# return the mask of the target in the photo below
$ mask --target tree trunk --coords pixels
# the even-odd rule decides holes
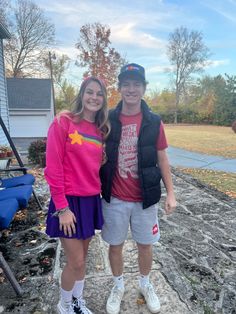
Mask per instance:
[[[179,90],[177,87],[176,92],[176,98],[175,105],[174,120],[174,124],[177,124],[178,122],[178,114],[179,100]]]
[[[178,116],[177,107],[174,113],[174,124],[177,124],[178,122]]]

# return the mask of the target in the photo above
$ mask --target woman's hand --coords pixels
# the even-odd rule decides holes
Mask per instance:
[[[76,226],[75,228],[76,219],[74,213],[68,208],[69,209],[63,212],[64,213],[59,214],[59,225],[60,231],[64,231],[64,234],[69,236],[70,237],[74,234],[76,233]]]

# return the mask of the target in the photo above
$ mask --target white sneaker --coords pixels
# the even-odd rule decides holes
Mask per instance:
[[[158,313],[160,310],[160,303],[158,297],[155,292],[153,287],[151,283],[148,284],[143,287],[140,287],[140,293],[144,296],[147,306],[151,313]]]
[[[106,306],[106,310],[108,314],[118,314],[120,311],[120,306],[122,298],[124,294],[124,289],[121,289],[119,288],[115,285],[112,289],[107,301]]]
[[[63,303],[62,304],[61,299],[57,305],[57,310],[58,314],[73,314],[75,313],[73,309],[72,302]]]
[[[74,298],[73,305],[72,303],[73,307],[74,313],[79,314],[94,314],[86,307],[86,303],[85,300],[76,298]]]

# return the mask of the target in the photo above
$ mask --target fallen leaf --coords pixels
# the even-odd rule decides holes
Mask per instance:
[[[22,277],[24,278],[19,279],[19,282],[22,283],[26,282],[27,281],[27,277]]]
[[[16,242],[15,245],[15,247],[19,247],[23,245],[21,242]]]
[[[102,265],[96,265],[95,267],[97,271],[98,271],[102,269]]]
[[[146,302],[144,298],[143,297],[139,297],[140,298],[137,298],[136,302],[139,306],[140,305],[146,304]]]
[[[2,275],[0,278],[0,283],[2,283],[6,280],[5,279]]]

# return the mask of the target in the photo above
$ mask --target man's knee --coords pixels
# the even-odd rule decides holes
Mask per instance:
[[[109,250],[110,254],[115,254],[113,255],[120,254],[122,253],[123,246],[123,243],[119,245],[111,245],[109,246]]]
[[[150,252],[152,251],[152,244],[143,244],[137,243],[137,246],[140,253],[145,252],[143,253]]]

